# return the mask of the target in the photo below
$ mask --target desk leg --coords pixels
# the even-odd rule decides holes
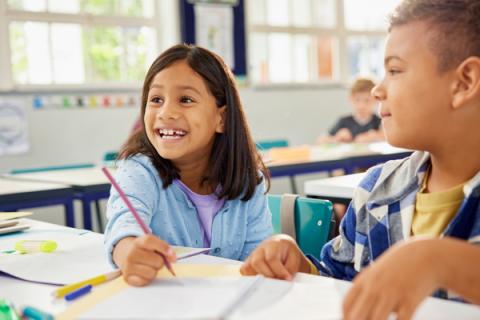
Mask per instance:
[[[83,197],[82,199],[83,219],[83,224],[84,224],[83,228],[88,230],[92,230],[92,226],[91,209],[91,202],[89,198],[87,197]]]
[[[64,204],[65,210],[65,215],[66,225],[70,227],[75,228],[75,223],[74,210],[73,201],[71,200]]]

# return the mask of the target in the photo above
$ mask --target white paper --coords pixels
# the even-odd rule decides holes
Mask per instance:
[[[29,150],[29,146],[26,114],[24,108],[24,104],[21,99],[0,99],[0,156],[4,155],[25,153]]]
[[[237,304],[247,289],[254,285],[258,277],[216,277],[214,278],[188,278],[158,279],[146,287],[130,287],[113,296],[108,300],[97,305],[83,315],[78,319],[218,319],[223,317],[225,313]]]
[[[69,228],[41,229],[36,228],[23,233],[13,234],[0,237],[0,247],[1,251],[14,249],[15,243],[21,240],[51,240],[56,241],[58,246],[56,250],[50,253],[6,254],[1,254],[0,259],[0,271],[25,280],[43,283],[63,285],[77,282],[86,279],[111,271],[112,267],[108,263],[103,245],[103,235],[83,230]]]
[[[333,281],[313,283],[294,282],[266,279],[258,288],[229,318],[234,319],[331,319],[342,319],[342,313],[341,309],[342,301],[342,295]]]
[[[233,39],[234,35],[233,30],[233,9],[231,5],[219,4],[206,4],[196,3],[194,7],[195,13],[195,34],[196,44],[217,53],[232,70],[234,67],[234,44]]]

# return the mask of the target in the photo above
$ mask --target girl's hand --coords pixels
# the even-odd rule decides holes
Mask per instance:
[[[260,274],[267,277],[287,280],[291,280],[296,272],[303,272],[307,273],[311,270],[307,259],[303,254],[293,238],[287,235],[276,235],[264,241],[255,249],[242,266],[240,270],[242,275],[253,275]]]
[[[166,242],[151,234],[138,237],[127,237],[119,241],[115,247],[113,253],[113,258],[116,264],[121,268],[124,279],[127,283],[134,286],[143,286],[148,284],[156,278],[157,273],[164,265],[164,258],[158,253],[162,253],[169,262],[176,262],[176,256],[173,250]]]
[[[343,308],[344,320],[353,319],[357,320],[368,319],[387,319],[391,312],[396,312],[399,320],[404,320],[412,318],[414,312],[419,304],[438,287],[436,271],[438,266],[433,265],[436,261],[429,240],[415,240],[396,245],[383,254],[380,258],[358,275],[353,281],[353,285],[344,299]]]

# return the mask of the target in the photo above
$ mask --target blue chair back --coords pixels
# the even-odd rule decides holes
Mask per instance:
[[[331,226],[333,207],[331,201],[312,198],[302,197],[298,197],[295,202],[295,208],[294,217],[297,242],[302,251],[306,254],[310,254],[318,258],[320,257],[320,253],[323,246],[328,240]],[[282,195],[268,195],[268,205],[272,215],[272,222],[275,234],[282,233],[281,222],[281,205]]]
[[[90,168],[95,167],[95,165],[91,163],[84,163],[80,164],[73,164],[56,166],[38,167],[30,168],[14,169],[9,172],[12,174],[19,174],[28,173],[41,172],[59,170],[79,169],[84,168]]]
[[[277,139],[275,140],[264,140],[256,142],[257,149],[261,150],[262,151],[266,151],[272,148],[285,147],[286,147],[289,145],[288,140],[284,139]]]

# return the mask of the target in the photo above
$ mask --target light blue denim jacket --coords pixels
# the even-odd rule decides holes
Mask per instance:
[[[149,158],[143,155],[138,155],[120,162],[115,178],[143,220],[155,235],[172,245],[195,247],[203,247],[203,233],[196,209],[185,193],[177,185],[171,184],[164,190],[161,178]],[[245,260],[254,249],[265,239],[272,235],[273,230],[270,212],[268,208],[265,192],[265,183],[258,185],[252,198],[246,202],[239,199],[227,200],[214,218],[212,228],[211,250],[210,254],[221,257],[238,260]],[[116,191],[112,187],[107,206],[107,215],[108,221],[105,232],[105,246],[109,260],[113,265],[112,252],[114,247],[118,241],[127,236],[143,236],[142,230]]]

